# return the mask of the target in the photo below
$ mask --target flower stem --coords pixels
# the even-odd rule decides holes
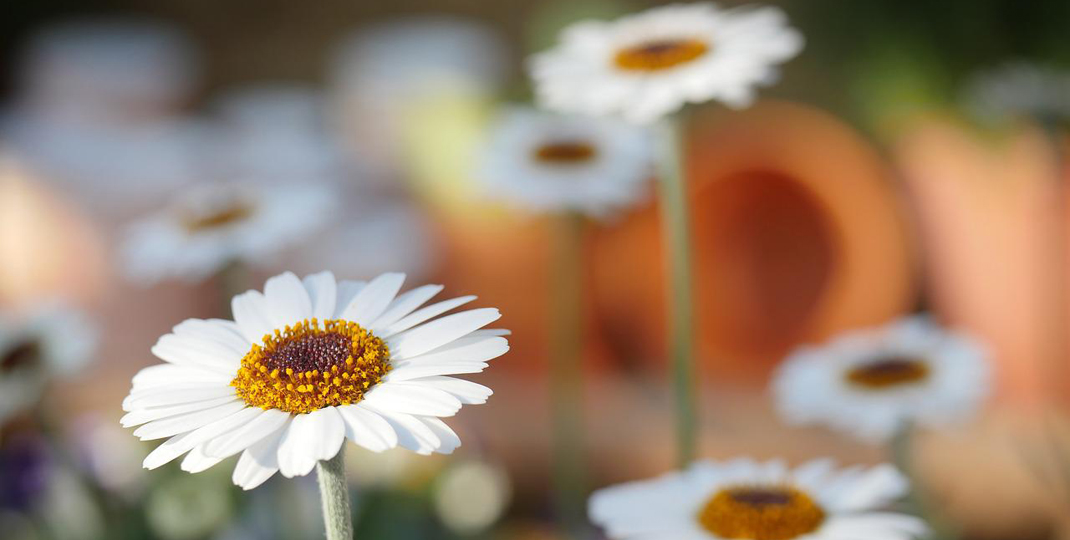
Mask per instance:
[[[697,422],[693,354],[693,321],[690,230],[687,184],[681,164],[680,132],[675,120],[670,117],[658,124],[657,142],[658,146],[659,188],[664,244],[668,273],[668,310],[669,352],[674,393],[679,466],[687,466],[695,457]]]
[[[913,459],[913,425],[909,422],[905,422],[891,439],[889,451],[893,462],[896,467],[909,481],[909,491],[906,498],[907,511],[926,521],[931,530],[927,540],[956,540],[958,536],[950,524],[939,516],[931,503],[919,477],[915,473]]]
[[[585,525],[585,488],[584,473],[586,469],[583,457],[582,342],[582,254],[583,216],[570,213],[564,213],[554,218],[553,261],[553,295],[552,299],[550,381],[553,440],[553,482],[556,508],[562,522],[570,533],[579,534]]]
[[[316,466],[321,498],[327,540],[351,540],[353,536],[352,516],[350,511],[349,494],[345,476],[344,449],[340,449],[337,455],[329,460],[319,461]]]

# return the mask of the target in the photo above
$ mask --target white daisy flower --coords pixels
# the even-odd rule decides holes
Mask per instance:
[[[610,119],[595,119],[564,116],[521,107],[512,107],[505,110],[492,128],[481,162],[481,169],[478,176],[489,196],[499,198],[535,211],[577,211],[601,217],[614,209],[634,204],[646,194],[647,181],[652,175],[653,150],[648,130]]]
[[[234,261],[261,264],[272,259],[282,251],[321,229],[329,219],[335,200],[334,190],[325,184],[309,184],[274,186],[249,184],[210,184],[190,191],[163,210],[129,226],[122,248],[123,268],[127,276],[136,281],[148,285],[170,278],[178,278],[190,281],[202,280]]]
[[[232,300],[235,321],[189,319],[162,337],[151,351],[166,363],[145,368],[134,377],[132,391],[122,404],[128,413],[121,421],[125,427],[140,425],[134,434],[143,440],[168,439],[145,458],[143,465],[151,470],[188,453],[181,466],[188,472],[200,472],[239,452],[233,482],[247,490],[256,487],[279,471],[286,477],[306,476],[318,462],[336,456],[347,438],[356,444],[377,452],[400,446],[421,454],[450,453],[461,444],[459,438],[440,418],[454,415],[463,405],[485,403],[491,389],[450,375],[482,372],[488,361],[507,352],[506,331],[480,329],[501,317],[496,308],[473,309],[430,320],[475,298],[470,295],[420,307],[444,287],[428,284],[398,295],[404,274],[383,274],[367,283],[336,280],[330,272],[309,275],[302,280],[288,272],[267,280],[263,293],[251,289]]]
[[[0,422],[16,412],[35,403],[49,380],[56,377],[60,378],[78,372],[81,367],[90,361],[99,339],[98,330],[83,313],[60,303],[49,303],[25,315],[0,314]]]
[[[1013,62],[976,76],[966,89],[964,100],[973,113],[983,119],[996,120],[1008,117],[1029,116],[1064,120],[1070,118],[1070,72],[1052,67],[1021,62]]]
[[[732,107],[745,107],[752,101],[755,86],[772,83],[778,75],[776,65],[796,55],[804,45],[802,35],[786,25],[786,17],[780,9],[768,7],[740,10],[721,10],[711,3],[663,5],[613,22],[588,21],[575,24],[562,32],[560,44],[555,48],[534,56],[529,65],[539,100],[546,107],[563,112],[599,115],[619,115],[633,122],[649,122],[681,108],[684,104],[719,100]]]
[[[670,473],[657,478],[614,486],[596,491],[589,500],[590,520],[603,527],[611,539],[664,540],[906,540],[924,534],[927,530],[924,522],[915,517],[882,510],[908,492],[908,480],[890,465],[883,464],[868,469],[856,466],[836,471],[833,461],[825,459],[811,461],[792,470],[779,460],[760,462],[742,458],[724,462],[696,462],[684,471]]]
[[[885,327],[846,334],[821,347],[805,347],[789,356],[776,374],[773,383],[778,408],[782,417],[792,424],[822,423],[871,442],[881,442],[893,436],[909,422],[934,427],[964,420],[976,411],[990,390],[990,369],[986,351],[969,337],[943,330],[926,317],[910,317],[893,322]]]

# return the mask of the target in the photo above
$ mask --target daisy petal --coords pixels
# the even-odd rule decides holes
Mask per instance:
[[[405,275],[400,273],[387,273],[379,276],[374,279],[356,295],[342,313],[341,318],[355,322],[367,329],[387,308],[394,299],[404,282]]]
[[[441,445],[441,441],[435,433],[428,426],[412,415],[381,410],[362,403],[366,409],[377,414],[387,421],[396,433],[398,438],[398,445],[422,455],[430,455]]]
[[[452,416],[461,408],[462,403],[452,395],[429,385],[407,384],[381,384],[366,394],[363,402],[370,406],[380,410],[386,410],[409,414],[429,416]]]
[[[443,317],[391,338],[388,342],[390,347],[396,358],[404,359],[423,354],[482,327],[496,320],[501,316],[498,310],[494,308],[483,308],[466,311]]]
[[[254,444],[271,435],[285,426],[291,415],[286,412],[275,409],[269,409],[232,432],[216,438],[204,445],[204,452],[208,455],[222,459],[243,451]]]
[[[160,407],[140,408],[124,415],[120,420],[121,427],[131,427],[149,422],[179,415],[213,408],[233,402],[239,401],[237,396],[225,396],[218,398]]]
[[[464,296],[434,304],[420,309],[404,317],[395,323],[390,325],[377,334],[381,337],[387,338],[404,331],[432,318],[476,299],[476,296]]]
[[[340,449],[345,436],[345,424],[334,407],[326,407],[307,414],[296,415],[283,436],[279,446],[278,455],[279,468],[282,474],[287,477],[304,476],[311,472],[317,461],[329,459],[335,456]]]
[[[209,456],[204,453],[204,445],[202,444],[194,447],[186,456],[179,467],[184,471],[191,473],[199,473],[219,463],[222,459]]]
[[[370,325],[369,329],[374,332],[388,327],[409,314],[443,290],[443,285],[423,285],[398,296],[383,313]]]
[[[302,281],[310,298],[312,306],[312,316],[322,320],[327,320],[334,317],[337,298],[337,285],[334,275],[329,270],[306,276]]]
[[[260,343],[265,335],[272,333],[275,327],[271,317],[267,301],[263,294],[258,291],[251,290],[236,296],[232,299],[232,310],[235,320],[239,327],[243,336],[251,343]]]
[[[312,314],[312,305],[307,291],[301,281],[291,272],[285,272],[269,279],[265,285],[264,294],[275,328],[280,328],[310,318]]]
[[[274,434],[253,445],[244,451],[239,459],[232,476],[232,482],[246,490],[250,490],[262,484],[278,471],[278,447],[282,436],[286,431],[285,426]]]
[[[398,438],[396,433],[389,423],[377,414],[363,408],[359,405],[339,406],[338,411],[346,425],[346,437],[358,445],[374,452],[381,452],[396,447],[398,443]]]
[[[143,466],[148,469],[154,469],[167,463],[190,450],[199,444],[227,432],[248,421],[252,416],[257,415],[258,409],[245,408],[229,416],[199,428],[199,429],[170,438],[159,446],[144,459]]]
[[[419,420],[429,427],[440,440],[441,444],[435,451],[442,454],[450,454],[457,448],[461,447],[461,441],[457,434],[444,422],[440,419],[435,417],[418,417]]]

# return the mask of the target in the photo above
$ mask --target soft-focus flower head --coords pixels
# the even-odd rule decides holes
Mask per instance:
[[[637,123],[650,122],[677,110],[687,103],[699,103],[716,100],[736,108],[748,106],[753,100],[756,86],[772,84],[778,76],[777,65],[796,55],[804,45],[802,36],[787,25],[784,12],[772,7],[724,10],[711,3],[665,5],[611,22],[587,21],[566,28],[557,47],[532,57],[529,66],[540,105],[562,112],[595,115],[616,115]]]
[[[773,387],[781,416],[790,424],[823,424],[870,442],[881,442],[892,437],[909,424],[915,423],[930,427],[940,427],[963,421],[976,412],[991,389],[991,377],[987,351],[966,335],[946,331],[925,317],[918,316],[895,321],[884,327],[847,333],[822,346],[802,348],[787,358],[775,376]]]
[[[614,210],[633,205],[647,194],[647,181],[652,175],[652,149],[650,133],[644,128],[611,119],[566,116],[520,107],[509,107],[503,111],[490,131],[478,175],[487,196],[504,200],[520,207],[540,212],[575,211],[598,217],[604,216]]]
[[[670,473],[653,479],[622,484],[596,491],[589,500],[589,513],[592,521],[604,528],[608,537],[616,540],[647,539],[701,540],[741,539],[754,540],[837,540],[847,538],[855,540],[908,540],[924,534],[928,528],[917,517],[882,511],[908,492],[908,480],[892,466],[884,464],[869,468],[855,467],[836,469],[832,460],[814,460],[790,470],[781,460],[762,462],[741,458],[723,462],[696,462],[684,471]]]
[[[1070,122],[1070,70],[1019,61],[1006,64],[995,69],[978,74],[967,86],[964,96],[965,105],[980,119],[992,121],[1030,117],[1047,121]]]
[[[250,183],[204,185],[186,192],[168,207],[129,226],[122,248],[123,270],[128,277],[143,284],[153,284],[164,279],[175,278],[191,281],[202,280],[235,261],[259,266],[274,260],[281,252],[296,245],[325,226],[336,206],[335,190],[326,184],[274,185],[261,185]]]
[[[46,385],[52,379],[70,377],[79,373],[81,368],[91,360],[99,340],[99,330],[83,313],[58,301],[44,302],[36,308],[24,314],[0,314],[0,422],[10,415],[35,403]]]
[[[233,474],[233,483],[250,490],[280,471],[285,477],[306,476],[318,461],[335,457],[346,438],[363,447],[377,452],[400,446],[421,454],[450,453],[461,444],[459,437],[439,418],[453,416],[463,405],[485,403],[492,390],[451,375],[482,372],[488,361],[508,351],[507,331],[481,329],[501,316],[496,308],[472,309],[435,318],[476,298],[465,296],[420,307],[443,289],[440,285],[423,285],[399,295],[404,274],[383,274],[368,282],[337,281],[329,271],[306,276],[303,280],[288,272],[267,280],[263,293],[252,289],[233,298],[234,321],[189,319],[161,338],[151,350],[166,363],[145,368],[134,377],[131,393],[123,402],[123,426],[141,426],[133,433],[143,440],[168,439],[145,458],[144,467],[154,469],[187,453],[181,468],[192,473],[206,470],[229,456],[242,453]]]

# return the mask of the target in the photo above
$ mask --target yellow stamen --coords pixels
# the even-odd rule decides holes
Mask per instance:
[[[669,69],[691,62],[707,54],[710,48],[706,42],[691,38],[663,39],[644,42],[621,49],[614,55],[614,63],[618,68],[629,71],[651,72]]]
[[[697,517],[700,524],[708,531],[719,537],[729,539],[772,540],[788,540],[811,533],[819,527],[824,520],[825,513],[807,494],[791,486],[776,485],[772,486],[731,486],[716,492],[704,506]]]

